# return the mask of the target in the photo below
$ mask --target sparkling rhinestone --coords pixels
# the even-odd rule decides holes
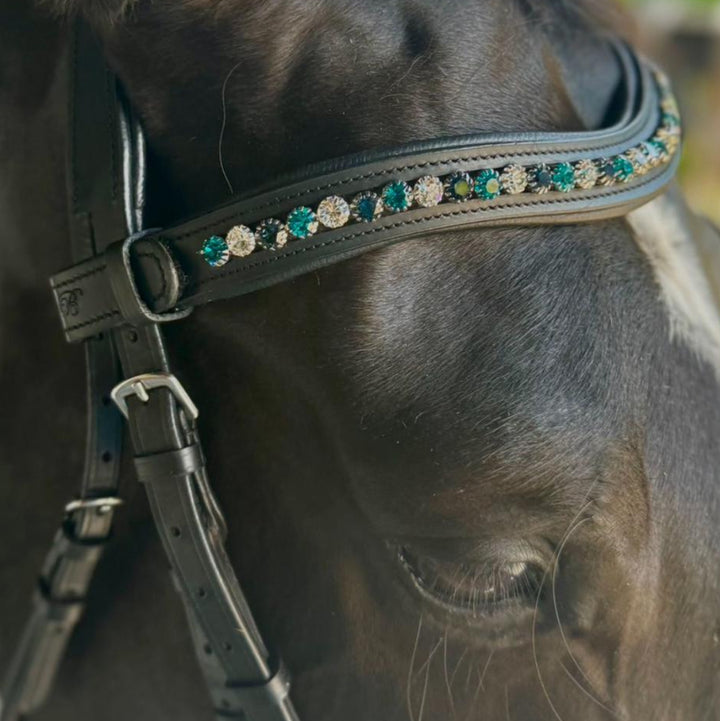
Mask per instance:
[[[348,222],[350,215],[350,209],[348,203],[341,196],[329,196],[320,202],[317,212],[317,217],[324,226],[331,229],[342,227]]]
[[[244,225],[233,226],[226,236],[226,243],[231,254],[238,257],[245,257],[251,254],[254,250],[256,246],[255,236],[250,228]]]
[[[680,143],[680,137],[678,132],[676,132],[672,129],[668,129],[666,126],[657,130],[656,139],[663,143],[666,148],[669,155],[674,155],[678,148]]]
[[[586,190],[594,188],[598,182],[599,172],[595,163],[589,159],[585,159],[575,163],[575,183],[578,188]]]
[[[469,174],[464,172],[455,172],[446,178],[444,185],[445,196],[450,200],[454,202],[464,202],[468,200],[472,197],[473,189],[473,181]]]
[[[566,193],[571,192],[575,186],[575,171],[571,163],[564,162],[556,165],[555,166],[552,173],[552,182],[555,189],[561,192]]]
[[[553,188],[553,173],[551,169],[548,165],[543,163],[531,168],[528,174],[528,185],[532,193],[542,194],[546,193]]]
[[[640,149],[642,153],[646,156],[649,168],[655,168],[659,166],[662,161],[659,149],[655,145],[653,142],[648,141],[641,143]]]
[[[200,253],[205,261],[212,267],[220,267],[227,263],[230,257],[230,252],[226,242],[221,236],[212,236],[204,241]]]
[[[495,170],[487,169],[480,172],[476,177],[474,183],[474,190],[476,195],[483,200],[490,201],[500,196],[502,188],[501,187],[500,175]]]
[[[616,181],[614,164],[612,159],[603,159],[598,162],[599,177],[598,180],[599,184],[606,186],[614,185]]]
[[[265,250],[277,250],[286,245],[288,238],[288,234],[286,226],[280,221],[276,219],[268,219],[261,222],[257,227],[255,233],[255,238],[258,245]]]
[[[668,148],[665,142],[659,135],[655,135],[649,143],[655,147],[658,153],[659,157],[659,164],[665,163],[669,161],[670,157],[670,153]]]
[[[634,171],[638,176],[642,176],[648,173],[650,169],[650,163],[648,157],[643,151],[641,147],[636,147],[630,149],[626,154],[626,156],[633,166]]]
[[[513,164],[506,167],[500,177],[502,189],[509,194],[518,194],[522,193],[526,190],[528,182],[528,174],[524,166]]]
[[[667,112],[663,112],[662,117],[662,122],[663,126],[669,129],[680,128],[680,118],[675,114]]]
[[[370,222],[374,220],[382,214],[383,208],[382,202],[379,196],[373,192],[366,192],[356,195],[350,206],[350,210],[353,218],[359,222]]]
[[[634,168],[631,161],[626,157],[622,155],[618,155],[612,161],[615,180],[619,182],[625,183],[632,179],[634,175]]]
[[[292,210],[288,215],[286,224],[288,230],[292,236],[298,239],[304,239],[316,233],[318,229],[318,221],[314,212],[308,207],[301,206]]]
[[[437,206],[442,201],[444,189],[442,181],[438,178],[434,176],[423,176],[416,181],[413,190],[413,197],[418,206],[429,208]]]
[[[413,193],[411,188],[405,181],[394,181],[385,186],[382,192],[382,198],[384,206],[390,211],[395,213],[405,211],[411,206]]]
[[[679,106],[676,99],[672,94],[669,94],[661,100],[661,109],[666,113],[670,114],[679,118],[680,115]]]
[[[666,73],[659,69],[654,71],[655,79],[661,89],[665,92],[670,92],[670,87],[671,87],[669,78]]]

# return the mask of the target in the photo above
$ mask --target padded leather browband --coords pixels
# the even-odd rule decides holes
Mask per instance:
[[[461,203],[444,202],[434,207],[415,207],[401,213],[386,214],[370,222],[353,222],[290,242],[276,250],[258,250],[243,258],[234,258],[224,267],[211,267],[199,251],[208,237],[225,235],[234,224],[252,225],[269,218],[284,218],[296,206],[315,206],[330,194],[350,198],[364,191],[379,191],[390,181],[413,181],[426,174],[442,178],[456,171],[474,172],[492,168],[500,172],[509,165],[530,167],[622,156],[654,137],[663,116],[663,87],[653,68],[623,45],[616,47],[623,70],[623,107],[614,126],[591,132],[482,135],[420,143],[382,153],[365,153],[311,167],[283,185],[227,205],[172,228],[147,232],[110,247],[107,252],[57,274],[51,281],[67,340],[78,341],[114,327],[183,318],[194,306],[251,292],[374,249],[434,231],[483,226],[577,223],[623,216],[663,191],[674,176],[681,153],[675,151],[660,162],[633,174],[631,179],[565,192],[553,189],[545,193],[503,193],[490,200],[477,197]]]

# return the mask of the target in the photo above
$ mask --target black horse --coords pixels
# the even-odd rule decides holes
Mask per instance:
[[[625,219],[562,227],[520,227],[431,234],[246,297],[206,307],[167,331],[177,370],[201,404],[203,437],[218,495],[230,523],[229,549],[260,626],[293,673],[293,698],[303,718],[319,721],[515,721],[615,719],[661,721],[718,719],[720,706],[720,486],[720,392],[719,237],[672,192]],[[427,0],[78,0],[31,4],[9,0],[0,7],[0,215],[2,219],[2,428],[0,650],[4,665],[19,634],[37,569],[81,468],[84,421],[80,350],[64,345],[46,279],[69,262],[65,211],[66,90],[60,68],[68,51],[66,14],[82,13],[95,29],[147,132],[152,170],[147,225],[160,227],[305,164],[353,152],[473,131],[578,130],[600,126],[619,83],[620,69],[605,34],[624,30],[624,16],[600,1]],[[128,498],[53,694],[37,721],[205,719],[209,712],[182,614],[142,492],[128,467],[123,495]]]

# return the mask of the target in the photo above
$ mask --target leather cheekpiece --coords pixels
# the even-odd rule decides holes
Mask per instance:
[[[174,310],[184,289],[185,277],[175,258],[165,243],[156,238],[147,238],[149,232],[143,232],[110,245],[102,256],[96,256],[54,276],[50,282],[67,338],[71,342],[92,336],[110,327],[179,320],[188,316],[192,309]]]

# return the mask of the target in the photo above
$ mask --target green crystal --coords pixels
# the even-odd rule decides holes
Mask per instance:
[[[445,182],[445,188],[446,196],[451,200],[457,202],[464,202],[471,198],[473,190],[473,182],[469,174],[462,172],[456,172],[449,176]]]
[[[501,192],[501,184],[499,174],[493,170],[484,170],[477,175],[474,184],[474,190],[476,195],[483,200],[492,200],[500,196]]]
[[[617,156],[612,160],[613,176],[617,182],[628,182],[634,174],[634,168],[631,161],[624,156]]]
[[[410,187],[405,181],[393,181],[384,188],[382,195],[384,206],[392,212],[399,212],[407,210],[410,206],[412,198],[412,192]]]
[[[223,265],[229,260],[230,254],[226,241],[221,236],[212,236],[205,240],[203,244],[200,252],[204,260],[212,267],[218,267]]]
[[[287,219],[287,227],[289,231],[295,238],[302,239],[306,238],[317,232],[318,226],[317,218],[314,212],[308,207],[298,207],[290,212]]]
[[[552,180],[555,189],[564,193],[568,193],[574,189],[576,180],[575,175],[575,170],[570,163],[563,162],[556,165],[553,171]]]
[[[669,151],[667,145],[661,140],[656,137],[649,142],[658,152],[660,159],[666,159],[669,155]]]

